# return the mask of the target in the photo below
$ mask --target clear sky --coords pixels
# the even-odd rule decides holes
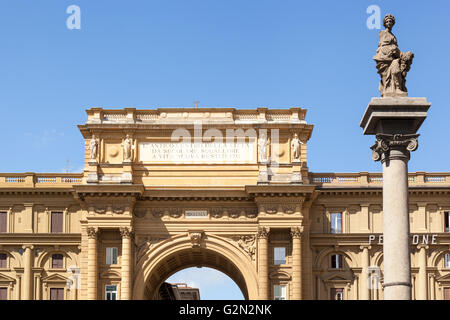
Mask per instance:
[[[450,91],[450,41],[449,33],[450,2],[446,0],[415,1],[405,0],[388,1],[344,0],[339,1],[259,0],[146,0],[139,1],[67,0],[0,0],[0,87],[1,133],[3,137],[0,172],[63,172],[69,163],[70,171],[81,171],[83,162],[82,136],[75,125],[86,122],[85,109],[96,106],[107,108],[122,108],[191,107],[197,99],[200,107],[275,108],[303,107],[308,109],[307,121],[316,126],[309,144],[308,165],[312,172],[338,172],[381,171],[381,165],[372,161],[370,147],[374,141],[373,136],[363,136],[359,122],[371,97],[378,97],[379,77],[372,59],[377,47],[379,30],[368,28],[366,22],[369,16],[366,11],[370,5],[379,5],[382,17],[389,12],[396,16],[395,32],[401,50],[414,52],[415,58],[407,79],[409,96],[426,97],[432,104],[428,117],[421,129],[420,145],[410,161],[410,171],[450,171],[449,95]],[[66,25],[67,9],[72,4],[81,8],[81,29],[69,30]]]

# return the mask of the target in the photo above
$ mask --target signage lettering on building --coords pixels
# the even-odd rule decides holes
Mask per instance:
[[[437,235],[435,234],[423,234],[421,235],[412,235],[411,239],[411,243],[412,245],[425,244],[437,244]],[[368,243],[371,244],[378,244],[382,245],[383,243],[383,235],[369,235],[369,239]]]
[[[185,213],[185,217],[188,218],[204,218],[208,217],[208,214],[206,210],[186,210]]]
[[[256,163],[256,157],[253,142],[141,142],[139,145],[139,154],[140,161],[151,163],[210,163]]]

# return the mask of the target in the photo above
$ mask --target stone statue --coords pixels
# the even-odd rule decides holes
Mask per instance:
[[[97,159],[98,152],[98,148],[99,142],[95,135],[92,135],[92,137],[89,143],[90,156],[90,160],[96,161]]]
[[[268,157],[268,146],[269,142],[267,136],[267,135],[264,131],[260,133],[260,136],[258,140],[259,154],[259,162],[266,162]]]
[[[292,160],[295,161],[300,161],[300,146],[304,143],[300,141],[297,133],[295,133],[293,138],[291,141],[291,146]]]
[[[380,31],[378,48],[376,54],[373,58],[377,64],[376,66],[381,77],[379,88],[382,97],[407,96],[406,79],[406,74],[410,69],[414,56],[413,52],[401,52],[398,47],[396,38],[392,33],[392,29],[395,23],[395,17],[387,13],[383,20],[383,25],[387,29]]]
[[[132,147],[133,141],[130,136],[131,135],[127,134],[125,139],[123,143],[123,151],[124,161],[132,161]]]

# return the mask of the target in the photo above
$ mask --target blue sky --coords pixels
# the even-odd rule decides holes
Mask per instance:
[[[375,142],[373,136],[363,136],[359,123],[370,97],[379,97],[378,87],[379,77],[372,59],[378,44],[378,30],[369,30],[366,25],[368,5],[379,5],[382,14],[393,13],[397,21],[394,29],[401,51],[414,51],[415,59],[406,80],[410,96],[427,98],[432,104],[428,118],[421,129],[420,145],[410,161],[410,171],[450,171],[449,125],[450,57],[449,25],[450,5],[449,0],[415,1],[359,1],[239,0],[161,0],[157,1],[55,0],[28,1],[22,0],[0,0],[0,108],[2,117],[3,155],[0,160],[0,172],[63,172],[69,163],[70,171],[80,171],[83,163],[82,137],[75,125],[86,122],[85,109],[96,106],[119,108],[191,107],[197,99],[200,107],[273,108],[303,107],[308,109],[307,121],[316,126],[309,144],[308,165],[313,172],[381,172],[381,165],[371,160],[369,147]],[[74,4],[81,8],[81,30],[70,30],[66,27],[67,7]]]

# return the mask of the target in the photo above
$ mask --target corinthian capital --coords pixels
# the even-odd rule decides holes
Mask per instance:
[[[303,229],[303,227],[295,227],[291,228],[291,235],[293,239],[300,239],[302,235]]]
[[[123,238],[125,238],[130,239],[133,235],[132,229],[129,227],[120,227],[119,230],[122,237]]]
[[[418,147],[418,139],[419,134],[376,134],[376,143],[371,147],[372,151],[372,159],[375,161],[391,158],[394,156],[408,158],[409,160],[409,151],[415,151]],[[398,151],[395,155],[390,151]]]
[[[88,238],[93,239],[95,239],[97,237],[98,233],[98,228],[93,227],[89,227],[88,226],[87,231]]]
[[[267,239],[269,234],[269,228],[265,227],[260,227],[259,226],[257,235],[258,239]]]

